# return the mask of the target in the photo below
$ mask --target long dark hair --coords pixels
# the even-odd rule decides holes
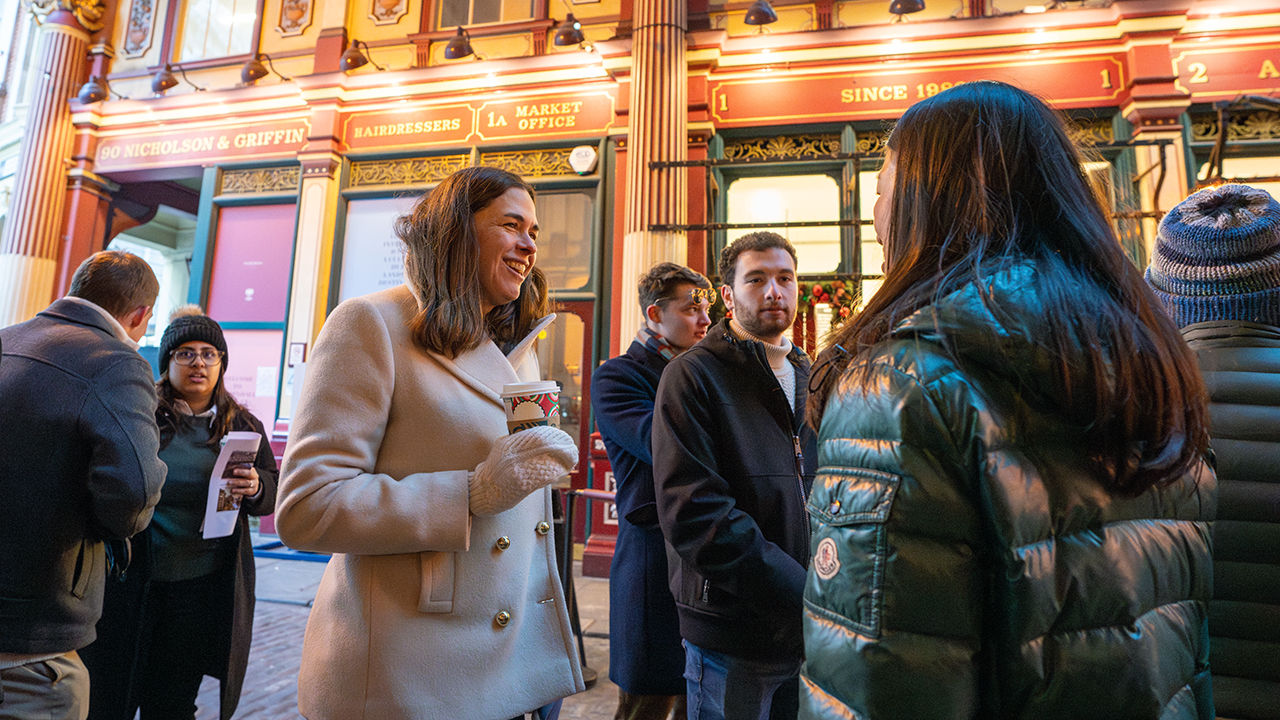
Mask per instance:
[[[405,276],[418,302],[419,311],[410,323],[410,331],[416,345],[449,358],[478,346],[488,338],[503,345],[546,313],[549,301],[544,276],[535,267],[522,286],[519,298],[482,316],[478,245],[473,216],[511,188],[521,188],[534,198],[534,189],[517,175],[494,167],[472,167],[456,172],[418,201],[410,212],[396,221],[395,232],[406,245]]]
[[[249,411],[243,406],[226,390],[224,381],[227,368],[227,357],[224,353],[219,366],[219,375],[213,391],[213,404],[217,409],[212,425],[211,437],[206,445],[217,446],[223,437],[236,428],[242,416],[250,416]],[[161,437],[161,446],[166,447],[177,432],[178,419],[181,414],[175,408],[174,402],[179,399],[169,380],[168,374],[164,373],[156,384],[159,412],[159,426]]]
[[[914,312],[1003,265],[1030,260],[1037,268],[1034,278],[1050,333],[1042,341],[1061,358],[1073,357],[1083,345],[1087,367],[1070,367],[1064,360],[1055,370],[1054,413],[1081,430],[1091,455],[1111,470],[1113,491],[1136,494],[1191,467],[1208,444],[1206,398],[1196,361],[1136,268],[1124,254],[1104,209],[1083,172],[1081,153],[1069,137],[1060,115],[1030,93],[999,82],[976,82],[959,86],[911,106],[898,122],[889,143],[897,162],[888,235],[884,240],[887,271],[884,283],[862,312],[832,334],[830,348],[819,356],[807,409],[808,421],[818,428],[834,384],[858,354],[886,337],[893,327]]]

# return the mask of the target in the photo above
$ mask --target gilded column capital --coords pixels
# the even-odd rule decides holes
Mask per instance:
[[[54,12],[60,10],[67,12],[73,15],[82,28],[91,33],[102,29],[104,25],[104,19],[107,9],[104,0],[32,0],[31,5],[33,11],[42,18],[47,17]]]

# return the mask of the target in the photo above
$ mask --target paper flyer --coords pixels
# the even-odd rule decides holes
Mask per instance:
[[[256,458],[261,437],[257,432],[229,432],[226,437],[211,476],[203,526],[203,537],[207,539],[225,537],[233,533],[239,513],[240,497],[233,495],[227,485],[228,479],[235,477],[234,471],[237,467],[252,466]]]

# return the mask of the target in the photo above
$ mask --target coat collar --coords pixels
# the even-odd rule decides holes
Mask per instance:
[[[139,346],[127,334],[124,328],[101,307],[82,298],[64,297],[54,302],[38,314],[97,329],[135,349]]]
[[[479,347],[462,353],[451,359],[433,352],[428,354],[448,371],[479,394],[500,406],[502,386],[506,384],[541,379],[525,375],[536,375],[537,369],[536,356],[533,352],[534,342],[542,331],[554,321],[556,314],[551,314],[538,321],[527,336],[520,341],[512,351],[505,356],[493,341],[483,342]]]

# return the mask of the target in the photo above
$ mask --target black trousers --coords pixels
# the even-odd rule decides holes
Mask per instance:
[[[226,644],[227,639],[216,636],[216,629],[228,626],[220,618],[230,610],[223,601],[223,573],[216,572],[206,576],[177,582],[151,582],[144,618],[139,672],[135,686],[142,720],[195,720],[196,701],[210,654]]]

